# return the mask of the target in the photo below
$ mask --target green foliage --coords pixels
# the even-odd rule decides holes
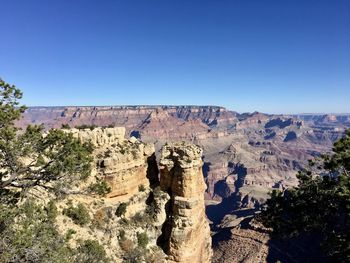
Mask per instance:
[[[89,191],[93,193],[95,193],[102,196],[107,196],[105,195],[111,192],[111,188],[106,181],[98,179],[96,183],[94,183],[89,186]]]
[[[56,206],[54,202],[55,201],[50,200],[47,205],[45,209],[46,211],[48,220],[51,220],[51,222],[54,222],[58,214],[58,211]]]
[[[146,232],[141,232],[143,233],[137,233],[138,246],[141,248],[145,249],[147,247],[149,240]]]
[[[83,124],[85,125],[75,126],[76,129],[82,129],[80,130],[88,129],[93,130],[98,127],[95,125],[87,125]]]
[[[62,193],[67,192],[73,181],[86,178],[90,174],[91,168],[90,164],[92,160],[91,154],[93,149],[91,143],[83,143],[71,134],[61,130],[51,129],[45,136],[43,126],[28,126],[25,131],[19,133],[14,124],[25,110],[25,106],[19,106],[19,101],[22,97],[21,91],[14,86],[6,83],[0,79],[0,196],[7,195],[11,195],[14,188],[16,188],[23,194],[32,187],[38,186],[53,190],[57,193]]]
[[[141,225],[147,222],[146,217],[144,217],[144,216],[141,212],[137,212],[132,218],[132,223],[136,225]]]
[[[128,226],[130,223],[130,221],[124,217],[122,218],[118,221],[121,225]]]
[[[80,203],[75,207],[71,205],[70,205],[66,208],[63,210],[63,214],[67,216],[72,219],[74,223],[82,226],[87,224],[91,222],[90,216],[87,209],[83,204]]]
[[[169,195],[165,192],[161,190],[160,186],[157,186],[153,191],[154,196],[161,199],[166,199],[168,196]]]
[[[126,253],[123,256],[123,263],[128,263],[145,262],[153,262],[151,261],[146,261],[144,260],[145,252],[146,251],[144,251],[138,247],[135,248],[131,247],[129,251],[127,251],[123,249]],[[126,241],[128,241],[127,239]],[[155,262],[157,262],[156,260]]]
[[[93,149],[91,143],[83,143],[71,134],[65,131],[53,129],[44,133],[44,126],[29,126],[22,132],[15,125],[27,107],[20,105],[19,101],[22,97],[22,92],[14,86],[7,83],[0,79],[0,225],[0,262],[8,263],[17,262],[59,263],[82,262],[107,262],[104,250],[93,241],[81,244],[77,250],[70,247],[68,241],[75,232],[71,229],[63,237],[56,229],[55,222],[58,211],[55,204],[52,200],[45,206],[28,199],[24,202],[18,202],[32,187],[41,187],[47,190],[52,190],[59,195],[69,192],[69,187],[77,180],[84,180],[90,175],[92,158],[91,154]],[[90,220],[86,208],[78,205],[77,208],[66,209],[66,213],[77,223],[84,224]],[[92,260],[83,260],[90,259],[92,252],[96,258]]]
[[[124,202],[120,204],[116,210],[115,215],[119,217],[124,216],[126,212],[127,207],[127,203],[124,203]]]
[[[131,253],[134,249],[134,245],[133,241],[127,238],[124,238],[119,240],[119,245],[121,249],[126,253],[124,254],[128,254]]]
[[[0,233],[1,237],[0,242],[0,262],[55,262],[59,263],[64,262],[68,263],[72,261],[74,252],[60,235],[55,228],[51,204],[46,208],[32,201],[28,201],[20,206],[8,206],[0,205],[1,212],[0,215]]]
[[[140,192],[144,192],[146,189],[144,185],[142,184],[138,186],[139,193]]]
[[[70,228],[63,237],[56,229],[55,222],[56,217],[54,212],[55,208],[53,201],[45,206],[36,203],[32,200],[29,200],[20,205],[9,205],[0,204],[0,262],[5,263],[21,262],[50,263],[68,263],[75,262],[84,263],[97,262],[95,263],[109,262],[104,249],[97,241],[91,240],[87,240],[80,243],[77,249],[71,248],[68,242],[76,232]]]
[[[125,230],[121,229],[119,232],[118,238],[121,240],[124,240],[125,238]]]
[[[101,245],[95,240],[86,240],[82,242],[81,241],[79,247],[77,248],[78,254],[78,256],[75,262],[82,263],[106,263],[110,262],[110,261],[106,254],[104,247]]]
[[[72,128],[68,125],[70,124],[62,124],[61,127],[61,129],[70,129]]]
[[[288,238],[298,236],[304,233],[314,233],[321,234],[322,238],[321,245],[326,255],[332,260],[338,262],[350,262],[350,179],[349,175],[350,169],[350,131],[347,131],[345,136],[334,144],[334,154],[322,156],[320,165],[316,165],[318,160],[310,162],[310,171],[301,171],[297,176],[299,180],[299,186],[283,192],[274,191],[266,204],[266,208],[262,212],[259,218],[264,225],[273,229],[273,234],[278,237]],[[321,175],[314,174],[315,169]]]
[[[335,155],[329,156],[324,156],[325,162],[325,168],[331,171],[340,173],[345,174],[349,176],[350,166],[350,129],[346,131],[346,135],[335,143],[333,148],[334,154]]]
[[[76,231],[72,229],[68,229],[67,233],[66,234],[65,238],[67,241],[71,239],[72,238],[75,233],[76,235]]]
[[[18,129],[14,127],[14,121],[19,119],[22,113],[26,110],[26,106],[19,106],[19,101],[22,97],[22,92],[17,88],[13,85],[11,85],[5,82],[0,78],[0,136],[9,139],[15,138],[15,133]]]
[[[98,210],[94,213],[94,214],[92,222],[92,227],[94,227],[100,229],[104,229],[108,228],[109,224],[110,218],[112,218],[112,213],[110,208],[102,208]]]

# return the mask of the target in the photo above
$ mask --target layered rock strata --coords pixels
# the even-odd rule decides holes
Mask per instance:
[[[162,242],[164,242],[164,250],[169,256],[170,262],[211,262],[211,240],[209,226],[205,214],[205,209],[203,195],[206,188],[203,177],[202,170],[202,150],[198,147],[192,144],[183,142],[165,145],[163,148],[160,163],[160,183],[161,189],[170,195],[170,201],[168,209],[168,217],[166,222],[163,226],[163,233]]]
[[[95,173],[96,177],[105,180],[111,188],[111,191],[107,197],[115,197],[125,195],[132,195],[138,192],[139,187],[149,187],[151,183],[156,183],[158,179],[158,172],[155,155],[155,149],[153,144],[149,144],[143,143],[134,138],[129,139],[125,139],[125,128],[121,127],[114,128],[96,128],[92,130],[88,129],[81,130],[75,129],[68,130],[83,141],[91,141],[95,147],[95,164],[93,173]]]

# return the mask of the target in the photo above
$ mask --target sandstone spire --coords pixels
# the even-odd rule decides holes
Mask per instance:
[[[164,249],[169,256],[170,262],[202,262],[200,263],[210,262],[212,257],[210,230],[205,213],[204,197],[203,196],[206,186],[204,182],[202,171],[202,149],[192,144],[183,142],[165,145],[162,150],[162,154],[160,162],[160,169],[161,173],[160,180],[161,189],[169,193],[171,198],[167,213],[168,218],[163,227],[163,234],[159,243],[165,244]]]

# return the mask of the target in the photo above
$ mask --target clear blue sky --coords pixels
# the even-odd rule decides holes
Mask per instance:
[[[15,84],[24,91],[24,103],[28,105],[103,105],[172,104],[221,105],[237,111],[259,111],[273,113],[328,112],[350,112],[350,0],[344,0],[129,0],[6,0],[0,0],[1,19],[0,24],[0,77],[6,81]]]

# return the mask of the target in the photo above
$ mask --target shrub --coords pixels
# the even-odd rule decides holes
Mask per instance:
[[[63,214],[67,216],[72,219],[74,223],[82,226],[88,224],[90,221],[90,217],[87,209],[83,204],[79,203],[76,208],[71,205],[69,206],[63,210]]]
[[[107,256],[107,255],[103,246],[99,244],[96,240],[87,240],[80,242],[80,244],[78,248],[77,247],[78,254],[76,262],[83,263],[103,263],[110,262],[110,260]]]
[[[161,190],[160,186],[157,186],[153,191],[154,196],[157,198],[165,199],[168,196],[167,193]]]
[[[135,149],[131,151],[131,152],[133,156],[133,158],[136,158],[134,159],[138,158],[138,150]]]
[[[115,215],[119,217],[124,216],[126,212],[127,207],[127,203],[124,203],[124,202],[120,204],[116,210]]]
[[[120,246],[123,251],[129,253],[127,252],[131,252],[134,249],[134,245],[132,241],[132,240],[125,238],[121,240],[120,239],[119,244]]]
[[[41,205],[37,204],[33,201],[26,201],[25,203],[14,206],[6,206],[0,203],[0,231],[1,235],[0,246],[0,262],[57,262],[68,263],[74,252],[57,230],[55,224],[49,217],[48,213],[49,209],[45,208]]]
[[[121,148],[120,151],[121,154],[125,154],[126,152],[127,151],[123,148]]]
[[[50,209],[32,201],[27,201],[22,204],[14,206],[6,206],[0,203],[0,231],[1,235],[0,244],[0,262],[24,262],[22,263],[37,262],[69,263],[73,262],[82,263],[102,263],[109,262],[104,249],[97,241],[91,240],[87,240],[78,244],[78,248],[74,249],[69,246],[69,239],[76,233],[73,229],[69,229],[65,235],[61,235],[57,230],[55,225],[49,217]]]
[[[138,186],[139,193],[140,192],[144,192],[146,190],[145,186],[141,184],[141,185]]]
[[[132,217],[132,221],[137,225],[140,225],[146,222],[147,220],[145,216],[139,212],[138,212]]]
[[[94,214],[92,225],[98,228],[102,228],[107,224],[109,220],[108,215],[106,209],[103,209],[103,208],[99,210]]]
[[[120,224],[126,226],[130,224],[128,223],[130,223],[128,219],[124,218],[121,218],[119,221]]]
[[[119,231],[119,236],[117,237],[121,240],[124,240],[125,238],[125,231],[126,230],[122,229]]]
[[[58,214],[57,208],[55,204],[51,199],[48,203],[46,208],[44,209],[46,210],[48,219],[52,221],[53,222],[56,218]]]
[[[89,191],[93,193],[95,193],[102,196],[106,196],[107,194],[111,192],[111,188],[106,181],[98,179],[96,183],[91,184],[89,187]]]
[[[67,241],[71,239],[74,234],[76,234],[76,231],[72,229],[68,229],[67,233],[66,234],[65,238]]]
[[[76,129],[88,129],[93,130],[98,127],[95,125],[84,125],[86,124],[83,125],[75,126]]]
[[[102,157],[107,158],[111,157],[112,153],[113,152],[109,149],[108,149],[104,152],[104,156]]]
[[[149,240],[146,232],[142,232],[144,233],[139,233],[137,234],[138,246],[142,248],[146,248],[148,244]]]
[[[149,205],[148,205],[145,212],[145,216],[149,222],[150,221],[151,221],[156,217],[158,209],[157,208],[155,204],[153,203]]]
[[[125,254],[123,257],[123,263],[128,263],[141,262],[145,262],[144,257],[145,252],[141,249],[137,247],[126,253]]]

